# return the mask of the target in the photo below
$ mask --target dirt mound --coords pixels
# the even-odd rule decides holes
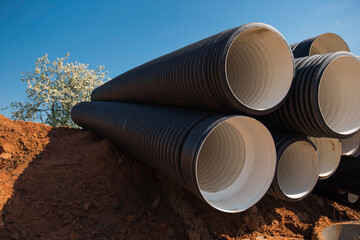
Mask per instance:
[[[14,122],[0,115],[0,239],[32,239],[36,238],[51,239],[207,239],[236,239],[261,237],[274,238],[284,237],[289,238],[311,238],[312,233],[334,221],[347,220],[360,220],[360,212],[329,200],[312,195],[300,202],[289,203],[266,196],[255,206],[242,213],[236,214],[225,214],[210,208],[194,196],[116,147],[110,142],[88,131],[65,128],[52,128],[42,124]]]

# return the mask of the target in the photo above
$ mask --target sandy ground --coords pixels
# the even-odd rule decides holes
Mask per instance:
[[[88,131],[65,128],[52,128],[43,124],[10,120],[0,115],[0,239],[166,239],[259,239],[311,239],[319,231],[333,222],[349,220],[360,221],[360,211],[320,197],[314,194],[299,202],[289,203],[279,200],[267,195],[257,204],[243,213],[229,214],[219,212],[209,207],[200,200],[165,177],[159,174],[116,147],[110,142]]]

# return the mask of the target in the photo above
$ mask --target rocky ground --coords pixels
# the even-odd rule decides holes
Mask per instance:
[[[0,115],[0,239],[149,239],[241,239],[245,238],[256,239],[270,238],[277,239],[309,239],[323,228],[333,222],[349,220],[360,221],[360,211],[320,197],[314,194],[299,202],[290,203],[266,196],[255,206],[242,213],[236,214],[221,213],[207,206],[200,200],[165,177],[159,174],[116,147],[110,142],[88,131],[65,128],[53,128],[42,124],[10,120]]]

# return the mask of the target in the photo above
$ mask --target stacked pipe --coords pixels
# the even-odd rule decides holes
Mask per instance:
[[[274,28],[264,23],[250,23],[217,34],[153,60],[126,72],[92,91],[91,102],[78,103],[72,110],[72,118],[75,123],[113,141],[117,145],[153,168],[174,180],[214,208],[224,212],[234,213],[246,210],[260,200],[266,192],[273,196],[288,201],[298,201],[306,197],[314,188],[318,180],[329,178],[339,166],[342,144],[360,129],[360,109],[356,108],[360,97],[356,94],[360,88],[360,61],[350,53],[346,43],[336,34],[325,34],[290,47],[284,37]],[[293,55],[302,57],[294,60]]]

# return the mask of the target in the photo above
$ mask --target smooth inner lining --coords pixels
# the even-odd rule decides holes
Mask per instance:
[[[360,62],[355,58],[348,56],[340,56],[331,62],[326,68],[320,80],[318,100],[321,113],[325,122],[328,126],[331,129],[335,132],[340,134],[347,135],[354,133],[360,128],[360,106],[359,108],[360,96],[359,92],[360,86]]]
[[[268,29],[258,27],[246,30],[238,35],[232,43],[229,49],[226,61],[226,73],[229,85],[234,94],[240,102],[249,108],[256,110],[266,110],[275,106],[281,102],[288,92],[293,78],[293,60],[288,46],[282,38],[276,33]]]
[[[270,133],[262,124],[253,118],[240,116],[229,118],[215,127],[206,138],[203,143],[199,151],[196,168],[196,175],[200,191],[206,201],[214,207],[222,211],[229,212],[239,212],[245,210],[253,205],[263,197],[270,185],[275,172],[276,160],[275,146]]]
[[[331,33],[326,33],[317,37],[313,42],[310,48],[309,55],[310,56],[318,54],[323,54],[335,52],[340,51],[345,51],[350,52],[349,48],[345,41],[339,36],[335,34]]]
[[[298,141],[291,144],[284,152],[281,156],[278,163],[277,172],[277,177],[278,183],[280,188],[286,196],[292,199],[297,199],[302,197],[308,194],[312,190],[316,183],[318,179],[319,167],[319,158],[317,153],[315,149],[309,142],[303,141]]]

